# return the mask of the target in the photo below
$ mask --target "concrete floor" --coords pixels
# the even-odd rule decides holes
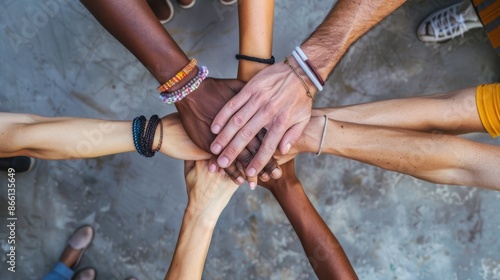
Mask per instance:
[[[312,201],[340,241],[361,279],[500,279],[500,193],[465,187],[439,186],[339,157],[303,155],[297,161],[298,172]],[[133,153],[86,160],[58,161],[39,161],[32,173],[17,176],[18,224],[17,273],[6,272],[7,233],[3,225],[0,230],[0,279],[41,279],[55,263],[70,233],[80,224],[91,223],[96,227],[96,237],[82,265],[98,268],[99,279],[123,279],[131,274],[143,279],[162,279],[171,259],[186,202],[181,162],[160,155],[149,161]],[[49,14],[40,4],[48,1],[0,0],[0,111],[33,113],[48,116],[73,116],[118,119],[131,119],[137,115],[168,114],[174,109],[161,103],[151,94],[156,84],[140,63],[96,22],[78,1],[58,0],[57,9]],[[500,80],[500,62],[482,30],[471,31],[463,37],[441,45],[423,44],[416,39],[415,30],[422,19],[431,12],[454,1],[421,1],[408,2],[354,45],[339,65],[316,104],[321,107],[349,104],[452,90]],[[314,279],[314,274],[295,234],[278,205],[267,190],[240,188],[220,218],[205,267],[204,279]],[[174,21],[166,26],[187,53],[210,67],[213,77],[235,77],[237,61],[231,56],[238,51],[236,7],[225,8],[215,0],[201,0],[189,11],[177,9]],[[276,0],[276,16],[274,54],[280,60],[308,35],[326,14],[332,4],[332,0]],[[3,187],[0,196],[0,218],[5,222],[7,193]],[[485,135],[470,135],[472,139],[496,145],[500,142]],[[6,182],[7,176],[0,173],[0,182]]]

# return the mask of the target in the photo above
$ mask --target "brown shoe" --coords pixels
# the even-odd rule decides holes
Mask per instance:
[[[84,225],[74,231],[68,242],[68,244],[58,260],[63,263],[70,268],[74,269],[79,265],[88,246],[90,246],[94,236],[94,230],[92,226],[88,225]]]
[[[94,268],[90,267],[89,268],[85,268],[76,272],[72,279],[73,280],[95,280],[97,275],[97,271]]]

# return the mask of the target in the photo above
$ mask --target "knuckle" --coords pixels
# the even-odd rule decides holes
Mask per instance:
[[[287,115],[281,114],[277,116],[276,117],[274,120],[274,124],[277,128],[281,128],[282,129],[287,127],[289,121],[289,117]]]
[[[242,137],[247,139],[249,138],[252,138],[253,134],[253,133],[249,128],[243,127],[240,131],[241,136],[244,136]]]
[[[233,116],[232,120],[235,125],[239,127],[242,127],[244,125],[245,121],[244,121],[245,119],[243,115],[241,114],[237,114]]]
[[[247,152],[241,154],[239,154],[241,155],[237,158],[244,167],[248,166],[248,165],[251,161],[253,159],[253,155],[251,153]]]
[[[230,159],[234,159],[238,154],[239,152],[236,148],[231,145],[227,147],[225,153]]]

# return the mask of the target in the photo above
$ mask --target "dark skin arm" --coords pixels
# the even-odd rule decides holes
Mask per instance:
[[[260,182],[263,186],[270,190],[279,203],[299,238],[306,254],[316,274],[319,279],[358,279],[354,270],[340,244],[316,210],[305,193],[301,183],[296,177],[294,169],[294,162],[293,160],[282,165],[282,177],[278,180],[273,179],[267,182]]]
[[[130,51],[134,54],[156,79],[160,83],[164,83],[182,69],[189,62],[188,58],[160,23],[145,0],[80,0],[86,7],[107,30]],[[220,108],[236,94],[244,84],[236,80],[220,80],[207,78],[195,92],[175,104],[187,133],[192,139],[194,143],[204,150],[209,152],[209,144],[216,137],[210,130],[210,124]],[[246,149],[238,156],[239,162],[244,168],[254,155],[249,151],[257,150],[261,142],[255,137],[249,145],[250,150]],[[234,163],[225,170],[235,182],[242,183],[244,177]],[[175,90],[183,86],[197,74],[199,68],[195,68],[190,74],[171,90]],[[265,170],[270,174],[277,166],[276,162],[272,159]]]

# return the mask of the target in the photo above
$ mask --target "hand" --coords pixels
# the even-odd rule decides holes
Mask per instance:
[[[160,152],[168,156],[179,159],[186,160],[207,160],[211,158],[211,154],[204,151],[194,144],[187,134],[182,124],[178,113],[173,113],[166,116],[162,117],[163,131],[163,142],[161,146]],[[158,129],[155,139],[159,139],[159,129]]]
[[[266,188],[273,193],[276,193],[276,190],[288,187],[289,186],[293,186],[300,182],[295,173],[294,165],[294,161],[293,159],[281,165],[282,174],[281,178],[277,179],[271,179],[265,182],[260,180],[259,185]]]
[[[187,211],[195,216],[201,216],[215,224],[220,214],[225,207],[236,190],[238,186],[225,174],[217,172],[213,173],[208,171],[208,161],[204,160],[205,161],[185,161],[185,174],[186,186],[188,197],[188,202]]]
[[[240,153],[250,141],[263,127],[267,129],[267,133],[262,140],[262,145],[246,169],[246,176],[256,176],[270,159],[278,146],[282,154],[286,154],[301,135],[311,116],[312,99],[307,95],[303,86],[298,78],[288,65],[280,62],[261,71],[233,98],[222,108],[215,118],[212,124],[212,132],[219,134],[211,146],[211,151],[215,154],[220,154],[217,161],[220,167],[226,168],[229,163],[233,162]],[[315,89],[313,85],[308,85],[311,91]]]
[[[237,80],[224,80],[207,78],[198,89],[176,104],[183,125],[186,130],[187,134],[196,145],[205,151],[210,152],[210,143],[215,139],[215,135],[209,129],[213,119],[226,102],[229,100],[243,87],[244,83]],[[252,151],[256,151],[260,145],[260,141],[254,137],[248,147],[241,150],[237,156],[239,165],[245,168],[253,157]],[[242,184],[244,181],[242,174],[233,161],[232,164],[224,166],[226,172],[237,184]],[[278,167],[277,163],[273,159],[265,169],[269,174]],[[211,164],[210,169],[213,173],[216,169],[216,164]],[[256,176],[252,178],[246,178],[251,182],[257,182]]]

